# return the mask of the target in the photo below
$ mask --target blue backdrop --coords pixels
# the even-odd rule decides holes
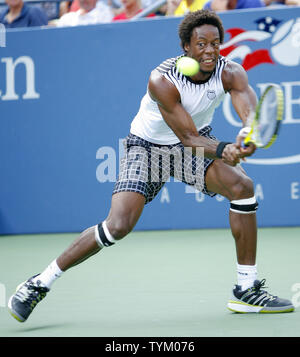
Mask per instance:
[[[61,28],[13,30],[6,33],[6,47],[0,47],[0,106],[1,110],[0,151],[1,178],[0,193],[0,233],[67,232],[80,231],[104,219],[108,213],[112,191],[118,167],[120,139],[127,135],[131,121],[138,109],[140,100],[145,92],[150,71],[165,59],[181,53],[177,31],[180,18],[160,18],[126,23],[118,23],[72,28]],[[258,215],[259,226],[300,225],[300,151],[299,147],[300,115],[300,7],[276,10],[246,11],[222,14],[226,35],[222,53],[242,64],[247,69],[250,82],[258,96],[268,81],[282,85],[286,99],[285,117],[280,134],[280,139],[268,150],[260,150],[243,166],[254,181],[257,198],[260,204]],[[220,197],[210,198],[194,192],[183,184],[170,182],[150,205],[146,207],[136,229],[175,229],[214,227],[228,227],[228,202]],[[234,140],[239,129],[239,123],[227,98],[217,111],[213,124],[214,134],[223,140]]]

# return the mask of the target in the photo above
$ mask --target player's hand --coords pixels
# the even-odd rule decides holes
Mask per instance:
[[[250,142],[247,146],[243,146],[244,139],[245,139],[250,130],[250,127],[245,127],[243,128],[242,128],[236,138],[236,145],[237,151],[238,149],[237,155],[245,161],[245,157],[250,156],[255,152],[256,148],[255,144],[254,144]]]
[[[256,150],[256,145],[250,142],[251,143],[246,144],[248,145],[244,147],[240,146],[240,147],[237,146],[238,153],[236,154],[244,161],[246,161],[245,157],[251,156]]]
[[[239,149],[238,149],[236,144],[232,143],[234,144],[230,144],[226,145],[222,153],[222,158],[223,162],[231,166],[235,166],[240,163],[240,158],[241,158]]]

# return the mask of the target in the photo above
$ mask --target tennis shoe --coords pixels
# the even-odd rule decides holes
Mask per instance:
[[[47,287],[43,286],[38,279],[36,283],[31,280],[38,275],[35,275],[26,281],[20,284],[17,288],[15,294],[11,296],[8,302],[8,307],[11,314],[14,318],[20,322],[25,322],[39,301],[40,301],[44,298],[49,290]]]
[[[232,298],[229,301],[227,306],[230,311],[241,313],[277,313],[290,312],[294,311],[294,307],[290,300],[282,299],[276,296],[270,294],[266,291],[262,289],[265,285],[265,279],[260,280],[262,281],[256,280],[254,281],[254,285],[250,288],[243,291],[241,290],[241,286],[235,285]]]

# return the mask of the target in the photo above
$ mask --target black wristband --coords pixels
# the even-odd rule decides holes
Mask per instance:
[[[224,149],[226,145],[231,144],[231,142],[220,142],[217,147],[216,152],[216,156],[221,159],[222,158],[222,154]]]

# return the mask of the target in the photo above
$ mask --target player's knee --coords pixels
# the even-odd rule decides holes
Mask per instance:
[[[109,229],[111,234],[114,238],[118,240],[123,238],[130,233],[133,228],[133,225],[131,225],[129,220],[124,217],[125,218],[116,219],[112,222],[109,223]]]
[[[247,176],[242,174],[232,187],[231,192],[231,200],[237,200],[252,197],[254,196],[254,190],[253,181]]]
[[[114,220],[112,224],[110,221],[109,226],[106,221],[104,221],[94,227],[95,231],[95,239],[97,243],[101,248],[106,247],[108,247],[114,244],[119,240],[124,237],[133,229],[133,225],[129,224],[131,223],[124,219],[120,219],[122,220]]]
[[[245,176],[235,185],[235,190],[232,198],[230,204],[230,211],[241,214],[250,214],[255,213],[258,207],[258,204],[254,194],[254,189],[252,180],[249,177]]]

